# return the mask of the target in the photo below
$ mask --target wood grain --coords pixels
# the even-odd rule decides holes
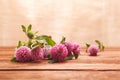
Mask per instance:
[[[120,79],[119,74],[120,76],[120,72],[112,71],[106,71],[108,72],[100,71],[18,71],[20,72],[16,71],[8,71],[10,72],[1,71],[0,74],[0,80],[118,80]]]
[[[14,52],[14,48],[13,47],[9,48],[10,47],[2,48],[4,47],[0,48],[0,80],[34,80],[38,79],[45,80],[81,80],[95,80],[93,79],[100,80],[118,80],[120,77],[120,48],[114,48],[110,50],[110,48],[107,49],[103,52],[99,52],[98,56],[95,57],[89,56],[88,55],[85,51],[86,50],[82,49],[81,54],[77,60],[71,60],[60,63],[49,64],[47,60],[43,60],[39,62],[31,62],[25,63],[11,62],[10,60],[13,56]]]

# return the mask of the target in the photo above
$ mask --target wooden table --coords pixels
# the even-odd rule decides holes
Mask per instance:
[[[13,56],[14,52],[14,48],[12,47],[0,47],[0,80],[39,80],[37,79],[42,80],[120,80],[120,48],[107,48],[104,52],[100,52],[97,57],[88,56],[87,52],[86,54],[83,48],[81,54],[77,60],[71,60],[61,63],[59,63],[49,64],[48,61],[44,61],[33,63],[23,63],[11,62],[10,60]]]

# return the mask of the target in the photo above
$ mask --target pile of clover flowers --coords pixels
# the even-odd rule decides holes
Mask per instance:
[[[59,44],[55,44],[57,43],[51,38],[53,37],[46,35],[37,35],[38,31],[34,32],[32,30],[32,26],[31,24],[27,27],[26,28],[23,24],[21,27],[22,27],[22,30],[28,38],[28,40],[23,42],[24,41],[20,41],[19,40],[18,45],[15,51],[14,56],[11,60],[13,62],[34,62],[42,60],[49,60],[50,63],[61,62],[68,60],[77,59],[80,54],[81,48],[79,44],[74,42],[70,42],[66,41],[66,38],[64,37],[63,36]],[[86,43],[86,52],[90,53],[89,54],[89,56],[97,56],[97,54],[99,51],[103,51],[104,49],[104,44],[97,40],[94,41],[98,44],[96,45],[92,45],[88,43]]]
[[[11,60],[13,62],[34,62],[46,59],[49,60],[50,63],[61,62],[65,61],[66,60],[77,59],[80,53],[80,45],[77,43],[71,42],[67,42],[65,37],[63,37],[59,44],[55,44],[57,43],[51,38],[53,37],[46,35],[37,35],[38,31],[37,32],[33,32],[32,29],[32,25],[30,25],[27,27],[26,28],[23,24],[22,26],[22,30],[28,38],[28,41],[23,42],[21,41],[18,42],[18,45],[15,51],[14,56]]]

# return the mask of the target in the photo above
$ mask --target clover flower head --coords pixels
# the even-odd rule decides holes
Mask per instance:
[[[88,49],[89,55],[92,56],[96,56],[99,50],[98,46],[95,45],[91,45]]]
[[[70,53],[72,52],[74,48],[74,44],[71,42],[66,42],[63,44],[67,47],[68,51],[68,54],[72,54]]]
[[[42,48],[38,46],[38,47],[32,49],[31,52],[31,56],[33,61],[39,61],[44,58],[43,55],[43,49]]]
[[[58,45],[53,46],[51,50],[51,56],[53,60],[57,62],[61,62],[64,61],[68,54],[68,51],[65,45],[61,44],[56,44]]]
[[[44,58],[47,58],[51,51],[51,47],[47,46],[43,47],[43,54]]]
[[[73,52],[75,54],[79,54],[80,52],[80,45],[78,43],[74,43],[74,47]]]
[[[22,62],[27,62],[31,60],[31,52],[30,48],[29,48],[25,46],[22,46],[16,50],[15,55],[17,61]]]

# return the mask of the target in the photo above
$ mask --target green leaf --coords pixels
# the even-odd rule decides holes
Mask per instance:
[[[53,46],[56,44],[54,40],[52,40],[51,36],[43,35],[41,36],[37,36],[36,39],[39,40],[45,40],[46,41],[48,45]]]
[[[43,47],[43,43],[41,43],[35,42],[37,43],[32,43],[30,46],[31,50],[32,49],[39,46],[39,47]]]
[[[103,44],[101,42],[100,51],[104,51],[104,47],[105,48]]]
[[[101,42],[97,40],[94,41],[99,45],[101,45]]]
[[[46,43],[47,41],[48,45],[53,46],[56,44],[55,41],[54,41],[50,38],[46,38]]]
[[[78,54],[74,54],[75,59],[77,59],[79,55]]]
[[[99,40],[95,40],[96,44],[97,43],[100,50],[100,51],[104,51],[104,46]]]
[[[90,45],[89,43],[86,43],[86,44],[87,49]]]
[[[28,27],[27,32],[30,32],[32,28],[32,27],[31,23]]]
[[[20,41],[19,40],[17,48],[20,48],[18,47],[22,46],[22,42]]]
[[[34,39],[38,40],[42,40],[43,38],[44,37],[38,36]]]
[[[97,40],[94,41],[98,44],[99,49],[101,50],[101,42]]]
[[[104,51],[104,47],[105,48],[103,44],[102,46],[102,50]]]
[[[64,43],[66,39],[63,35],[61,42],[59,43]]]
[[[26,42],[22,42],[22,46],[27,46],[29,44]]]
[[[72,54],[71,56],[68,56],[64,59],[67,60],[72,60],[73,58]]]
[[[52,63],[50,64],[55,63],[57,62],[53,60],[49,60],[48,64],[49,63]]]
[[[88,52],[88,47],[89,49],[90,45],[89,43],[86,43],[86,48],[87,46],[86,52]]]
[[[26,27],[23,25],[21,25],[23,32],[27,33],[26,32]]]
[[[48,60],[51,60],[52,59],[50,54],[48,54],[47,57]]]
[[[43,45],[47,44],[46,40],[36,40],[36,43],[39,44],[43,44]]]
[[[15,57],[11,59],[11,62],[17,62],[16,58]]]
[[[40,36],[38,36],[34,39],[41,40],[48,38],[50,36],[44,35]]]

